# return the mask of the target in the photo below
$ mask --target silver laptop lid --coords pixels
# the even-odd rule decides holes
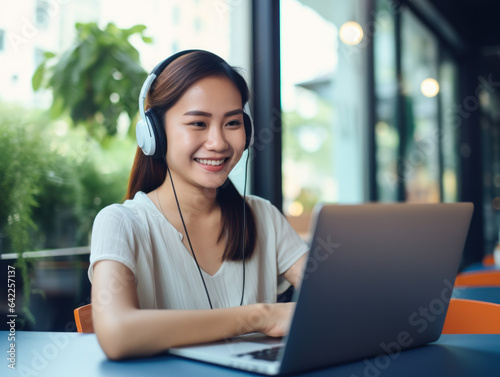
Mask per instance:
[[[318,209],[310,252],[295,312],[283,357],[280,373],[295,373],[379,354],[388,354],[394,357],[402,350],[437,340],[441,333],[448,305],[464,246],[473,209],[472,203],[434,204],[404,204],[326,205]]]

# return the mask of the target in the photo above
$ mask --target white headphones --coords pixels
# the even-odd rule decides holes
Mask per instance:
[[[138,145],[146,156],[150,156],[154,158],[164,158],[167,144],[163,121],[163,116],[157,113],[153,107],[145,111],[145,101],[150,88],[154,81],[169,64],[181,56],[192,52],[199,51],[209,54],[215,55],[207,51],[199,50],[184,50],[173,55],[161,62],[154,68],[145,81],[140,91],[139,102],[140,119],[136,126],[136,137]],[[254,144],[254,129],[252,120],[249,114],[248,103],[245,105],[243,114],[246,139],[245,150]]]

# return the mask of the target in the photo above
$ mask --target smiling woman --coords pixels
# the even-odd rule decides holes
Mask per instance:
[[[249,98],[248,88],[242,76],[222,59],[213,54],[202,51],[193,51],[186,53],[182,52],[160,64],[158,70],[167,64],[161,72],[153,71],[159,76],[151,86],[147,98],[147,120],[157,138],[157,144],[151,154],[153,158],[147,156],[138,148],[130,179],[127,197],[131,200],[138,191],[149,192],[150,198],[154,197],[153,189],[167,190],[163,196],[176,199],[174,182],[178,184],[182,192],[187,192],[190,203],[185,203],[186,206],[195,206],[192,212],[195,217],[205,210],[210,210],[209,205],[217,196],[217,204],[220,208],[223,225],[218,233],[222,238],[222,229],[228,233],[224,256],[234,260],[242,259],[240,246],[243,242],[242,226],[243,218],[241,197],[228,177],[229,173],[240,159],[244,148],[249,146],[253,127],[248,117],[244,117],[242,108]],[[246,204],[247,213],[245,217],[246,227],[245,253],[249,258],[253,252],[254,222],[251,210]],[[205,171],[212,169],[212,165],[203,165],[195,159],[226,159],[222,165],[210,174]],[[164,204],[169,210],[177,212],[177,200]],[[177,222],[177,228],[183,228],[181,213],[172,221]],[[172,180],[170,186],[164,181],[168,171]],[[193,175],[193,169],[201,167],[206,168]],[[184,240],[184,244],[188,247],[188,241]],[[157,207],[163,203],[158,200]],[[169,144],[167,140],[176,140]],[[190,214],[186,221],[190,221]]]
[[[201,79],[191,86],[184,94],[179,101],[166,112],[166,130],[167,140],[177,140],[167,148],[167,164],[176,184],[183,187],[182,191],[189,190],[186,184],[212,189],[217,189],[225,182],[230,172],[241,158],[245,145],[245,136],[241,95],[239,90],[231,80],[225,77],[214,76]]]
[[[249,117],[243,110],[249,96],[247,84],[237,71],[217,55],[203,50],[188,50],[176,54],[162,62],[152,71],[141,91],[140,102],[141,120],[137,125],[138,147],[131,173],[126,203],[107,207],[97,216],[93,227],[89,276],[92,282],[92,304],[94,328],[101,344],[108,357],[115,359],[131,356],[150,355],[171,347],[222,339],[249,332],[261,332],[273,336],[281,336],[287,333],[294,303],[276,303],[278,277],[282,276],[295,287],[299,284],[308,247],[269,201],[253,196],[241,196],[228,177],[246,149],[252,146],[253,127]]]

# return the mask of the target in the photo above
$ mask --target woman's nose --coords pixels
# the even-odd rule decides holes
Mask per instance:
[[[223,151],[228,148],[228,144],[225,136],[224,131],[220,126],[213,126],[209,127],[206,144],[208,150],[209,149],[219,151]]]

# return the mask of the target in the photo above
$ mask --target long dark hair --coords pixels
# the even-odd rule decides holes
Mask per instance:
[[[243,107],[249,99],[249,90],[244,78],[231,66],[220,57],[207,51],[200,50],[185,54],[170,63],[156,79],[149,91],[146,101],[146,108],[152,108],[165,122],[165,114],[181,97],[189,87],[201,79],[212,76],[220,76],[229,78],[240,91]],[[217,189],[216,199],[221,209],[222,224],[219,236],[219,241],[226,236],[227,240],[222,260],[232,260],[236,261],[242,259],[243,229],[243,205],[245,205],[246,227],[245,243],[244,247],[245,258],[250,258],[254,251],[256,235],[256,227],[253,213],[247,202],[243,203],[243,199],[231,181],[227,179],[225,183]],[[164,181],[166,177],[167,167],[163,159],[155,159],[145,155],[138,147],[135,157],[129,180],[126,199],[132,199],[138,191],[149,192],[159,187]]]

